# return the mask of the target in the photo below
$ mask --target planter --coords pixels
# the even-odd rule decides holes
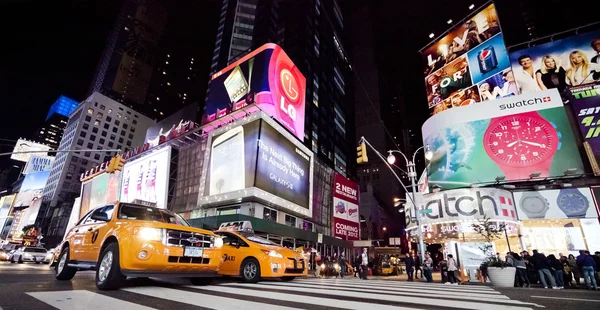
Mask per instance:
[[[497,267],[488,267],[487,271],[490,281],[493,286],[502,287],[514,287],[514,281],[515,277],[516,269],[515,267],[507,267],[503,268]]]

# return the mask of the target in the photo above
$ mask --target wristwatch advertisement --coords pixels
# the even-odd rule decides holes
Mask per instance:
[[[587,197],[582,194],[577,188],[568,188],[566,189],[561,189],[557,198],[556,202],[560,210],[569,218],[584,218],[586,214],[589,207],[590,203]]]
[[[549,209],[549,203],[547,199],[538,192],[524,192],[521,197],[519,201],[519,207],[525,214],[529,219],[538,219],[545,218],[546,214]]]

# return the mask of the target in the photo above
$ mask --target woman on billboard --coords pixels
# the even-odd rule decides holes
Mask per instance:
[[[583,52],[576,50],[570,53],[569,58],[571,66],[566,73],[566,83],[570,86],[577,86],[594,82],[596,80],[600,79],[600,66],[594,63],[590,63],[587,56]]]
[[[567,88],[566,82],[566,71],[563,67],[559,65],[554,56],[550,55],[547,55],[542,58],[542,68],[536,71],[536,79],[540,88],[543,90],[557,88],[561,94]]]

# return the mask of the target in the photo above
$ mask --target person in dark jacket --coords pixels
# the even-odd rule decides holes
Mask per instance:
[[[415,262],[412,256],[413,255],[408,254],[405,258],[406,271],[408,276],[408,280],[406,281],[413,281],[414,268]]]
[[[415,253],[414,258],[415,278],[415,279],[419,279],[418,276],[419,273],[417,272],[421,271],[421,275],[423,278],[423,272],[421,266],[421,259],[419,255]]]
[[[343,278],[345,277],[343,276],[347,273],[346,270],[346,261],[345,254],[342,252],[339,258],[339,263],[338,263],[340,267],[340,277]]]
[[[557,287],[560,289],[564,289],[564,273],[563,264],[555,257],[556,256],[552,254],[548,256],[548,258],[553,272]]]
[[[582,250],[577,258],[577,264],[582,272],[584,279],[586,287],[589,291],[593,286],[594,290],[598,290],[598,289],[594,274],[597,269],[597,266],[595,262],[593,257],[591,256],[589,251],[584,251]],[[591,286],[590,284],[591,281]]]
[[[537,250],[533,250],[533,254],[531,258],[536,269],[537,269],[540,280],[544,288],[558,289],[558,288],[550,271],[551,266],[549,261],[547,257],[543,254],[539,253]],[[549,280],[551,286],[549,287],[547,281],[545,280]]]

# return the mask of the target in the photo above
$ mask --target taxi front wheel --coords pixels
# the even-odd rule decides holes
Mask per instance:
[[[244,282],[249,283],[255,283],[259,281],[261,276],[260,267],[260,265],[258,261],[254,258],[247,258],[243,263],[241,267],[241,275]]]
[[[64,247],[60,255],[57,263],[55,266],[55,276],[57,280],[71,280],[77,272],[77,268],[69,267],[68,265],[70,257],[69,256],[69,247]]]
[[[119,288],[125,279],[126,277],[121,273],[119,255],[119,248],[117,243],[113,242],[106,246],[101,255],[96,268],[96,285],[99,290],[114,290]]]

